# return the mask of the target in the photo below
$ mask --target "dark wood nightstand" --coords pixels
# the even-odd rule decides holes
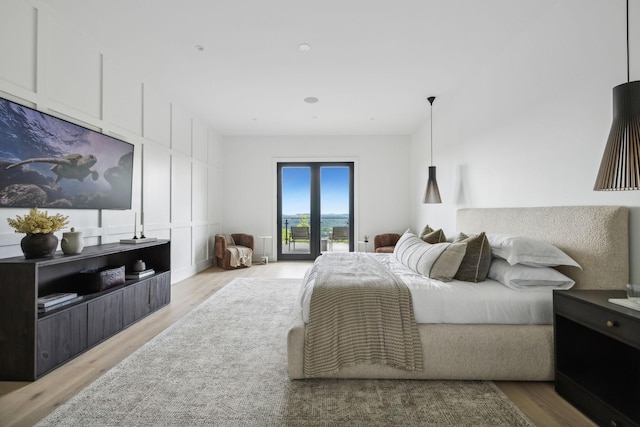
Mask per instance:
[[[608,298],[626,298],[626,291],[576,290],[576,291],[554,291],[555,385],[556,392],[600,425],[605,426],[640,426],[640,312],[608,302]]]

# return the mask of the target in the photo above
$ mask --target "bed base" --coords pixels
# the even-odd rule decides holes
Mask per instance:
[[[467,325],[445,324],[419,324],[418,327],[423,348],[424,371],[420,372],[411,372],[387,366],[364,364],[359,364],[343,368],[335,374],[323,375],[323,378],[348,378],[409,379],[478,380],[509,380],[542,381],[552,380],[554,375],[553,329],[552,325]],[[303,369],[304,330],[305,326],[300,315],[299,322],[289,330],[287,339],[288,349],[288,374],[291,379],[306,379]]]

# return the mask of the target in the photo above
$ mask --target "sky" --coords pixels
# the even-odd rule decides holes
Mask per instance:
[[[349,167],[321,167],[321,214],[349,214]],[[304,213],[309,213],[310,188],[311,170],[307,167],[283,167],[282,172],[282,211],[284,215],[292,215]]]

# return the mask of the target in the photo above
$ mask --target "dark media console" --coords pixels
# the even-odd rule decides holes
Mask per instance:
[[[22,381],[36,379],[169,303],[171,298],[170,243],[167,239],[133,245],[116,243],[87,247],[78,255],[68,255],[58,252],[53,257],[27,260],[23,256],[0,259],[0,380]],[[91,294],[83,285],[80,272],[116,266],[125,266],[126,271],[130,271],[136,260],[142,260],[156,272],[151,276],[136,280],[126,280],[124,284]],[[69,304],[39,312],[37,298],[58,292],[76,292],[83,297]]]

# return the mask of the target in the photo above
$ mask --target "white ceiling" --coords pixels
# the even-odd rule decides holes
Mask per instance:
[[[535,25],[536,17],[548,12],[559,0],[140,0],[45,0],[45,4],[62,19],[93,38],[111,58],[134,70],[143,80],[161,88],[174,100],[208,123],[222,135],[407,135],[416,130],[428,117],[428,96],[444,96],[462,82],[473,77],[474,70],[484,62],[503,56],[509,42]],[[303,99],[312,96],[320,99],[317,104],[306,104]],[[303,53],[298,47],[302,43],[309,43],[311,50]]]

